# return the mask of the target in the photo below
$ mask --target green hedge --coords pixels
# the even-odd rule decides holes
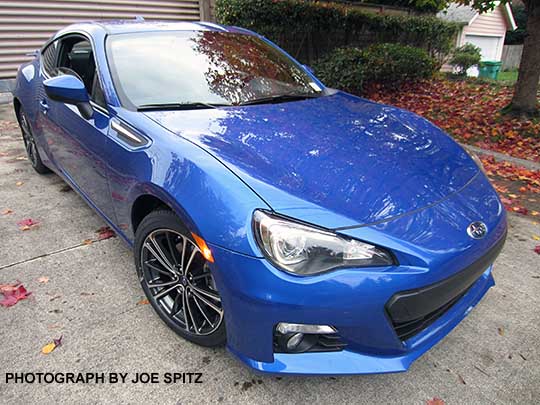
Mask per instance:
[[[431,77],[435,71],[436,63],[423,49],[397,44],[378,44],[363,50],[349,47],[339,48],[329,54],[314,66],[315,73],[327,86],[341,89],[352,93],[361,94],[365,84],[376,83],[386,85],[394,85],[405,81],[423,79]]]
[[[437,56],[442,60],[451,50],[459,28],[457,24],[445,22],[435,17],[382,15],[360,11],[351,7],[334,3],[324,3],[288,0],[281,1],[271,0],[216,0],[216,15],[219,23],[244,27],[255,31],[276,42],[290,53],[305,63],[313,62],[338,47],[350,45],[360,47],[378,43],[398,43],[423,48],[432,56]]]

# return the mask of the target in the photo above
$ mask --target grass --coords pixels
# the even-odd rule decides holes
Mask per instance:
[[[507,84],[514,84],[517,80],[518,75],[518,71],[516,70],[512,70],[508,71],[500,71],[498,77],[497,81],[501,82],[505,82]]]

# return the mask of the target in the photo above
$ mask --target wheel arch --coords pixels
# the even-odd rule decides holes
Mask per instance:
[[[172,208],[168,205],[162,200],[152,194],[143,194],[136,198],[132,205],[131,210],[131,226],[134,234],[136,232],[138,227],[144,218],[152,212],[158,209],[167,209],[172,211]]]
[[[224,205],[223,201],[208,191],[213,189],[207,189],[208,197],[200,195],[195,196],[190,192],[185,192],[181,189],[173,188],[169,190],[153,183],[145,182],[132,186],[123,205],[127,202],[128,207],[117,210],[117,222],[126,224],[126,238],[134,242],[137,229],[144,217],[154,210],[161,208],[169,209],[176,214],[187,229],[204,239],[208,244],[223,247],[233,251],[252,256],[260,256],[255,240],[250,231],[253,209],[266,207],[262,204],[257,203],[255,194],[250,201],[251,194],[246,191],[247,198],[232,205]],[[208,199],[204,202],[201,198]]]
[[[18,121],[18,115],[21,108],[21,102],[18,97],[14,97],[13,102],[14,108],[16,115]]]
[[[134,239],[137,228],[145,217],[153,211],[160,209],[166,209],[175,213],[183,224],[191,231],[199,233],[200,232],[192,218],[187,213],[185,209],[171,196],[164,190],[153,184],[140,184],[131,192],[130,217],[129,215],[130,225]]]

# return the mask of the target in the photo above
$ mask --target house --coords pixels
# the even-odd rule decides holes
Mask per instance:
[[[509,4],[499,4],[491,11],[485,13],[481,13],[468,6],[451,3],[447,9],[438,13],[437,16],[444,20],[457,23],[462,24],[462,28],[458,35],[457,39],[456,48],[468,43],[470,43],[480,48],[483,61],[501,61],[503,48],[506,32],[509,30],[515,30],[517,27]],[[470,75],[477,75],[477,70],[474,68]]]

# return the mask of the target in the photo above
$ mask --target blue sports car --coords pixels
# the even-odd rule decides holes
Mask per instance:
[[[135,21],[77,23],[60,31],[49,40],[32,61],[20,67],[14,92],[14,105],[30,162],[38,173],[56,172],[133,248],[138,279],[153,308],[169,327],[186,339],[204,346],[224,345],[246,365],[263,372],[297,374],[355,374],[405,371],[411,363],[444,337],[469,313],[493,284],[492,266],[504,243],[507,228],[505,211],[477,160],[432,123],[412,113],[325,87],[311,71],[268,40],[249,30],[206,23],[166,23]]]

